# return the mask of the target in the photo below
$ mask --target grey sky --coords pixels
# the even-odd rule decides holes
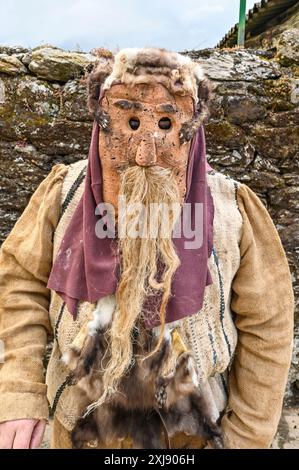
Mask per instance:
[[[74,50],[79,48],[84,51],[88,51],[94,47],[107,47],[113,50],[117,48],[128,47],[157,46],[179,51],[191,49],[213,47],[238,20],[239,0],[146,0],[49,0],[0,0],[0,44],[13,45],[17,44],[32,47],[45,43],[49,43],[67,49]],[[247,0],[247,9],[251,8],[256,1]]]

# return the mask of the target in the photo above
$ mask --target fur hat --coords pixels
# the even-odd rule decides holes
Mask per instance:
[[[101,124],[100,112],[98,102],[100,87],[107,91],[112,85],[122,83],[131,86],[143,83],[152,84],[157,83],[161,83],[173,94],[193,96],[197,116],[196,123],[192,122],[192,130],[189,135],[185,135],[184,140],[190,140],[195,130],[208,115],[208,106],[211,96],[211,89],[209,81],[205,76],[202,67],[187,56],[174,52],[159,48],[129,48],[120,50],[115,56],[109,51],[102,49],[96,49],[92,52],[97,55],[98,59],[88,80],[88,104],[91,115]]]
[[[124,83],[129,85],[133,85],[141,83],[162,83],[172,94],[191,95],[197,103],[197,93],[198,85],[204,78],[203,69],[188,57],[177,53],[155,48],[141,49],[133,48],[131,49],[122,49],[115,57],[111,74],[107,77],[104,83],[104,89],[109,89],[113,83]]]

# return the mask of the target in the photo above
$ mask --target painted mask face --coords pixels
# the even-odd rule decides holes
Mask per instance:
[[[99,149],[103,174],[103,197],[105,202],[113,204],[116,209],[120,183],[120,174],[129,166],[136,165],[149,167],[156,165],[174,170],[182,200],[186,191],[186,173],[190,146],[190,142],[180,145],[179,134],[182,124],[192,119],[194,110],[193,100],[191,96],[172,96],[162,84],[139,84],[132,87],[122,84],[117,84],[107,90],[102,100],[102,109],[110,116],[110,132],[100,132],[99,141]]]

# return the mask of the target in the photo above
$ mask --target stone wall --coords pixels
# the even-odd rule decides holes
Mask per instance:
[[[215,168],[249,185],[263,200],[275,222],[286,250],[292,272],[296,299],[299,293],[299,244],[298,240],[299,224],[299,175],[299,157],[298,153],[299,135],[298,89],[299,85],[298,59],[292,47],[286,47],[282,56],[278,51],[207,50],[188,53],[202,64],[214,85],[214,96],[210,122],[206,125],[207,149],[210,163]],[[30,51],[22,48],[0,47],[0,235],[3,240],[26,205],[31,194],[53,165],[58,162],[70,163],[86,157],[91,133],[91,122],[86,110],[86,97],[84,73],[95,59],[92,54],[68,53],[59,49],[46,46]],[[299,320],[297,307],[296,328],[296,346],[286,399],[288,404],[298,405],[299,385],[298,365],[299,357]]]
[[[256,36],[248,37],[245,40],[245,47],[269,49],[278,45],[281,41],[282,36],[286,34],[291,30],[298,30],[299,26],[299,6],[297,2],[294,6],[285,11],[284,11],[282,15],[275,15],[271,21],[264,27],[264,32]],[[297,47],[298,49],[298,42]]]

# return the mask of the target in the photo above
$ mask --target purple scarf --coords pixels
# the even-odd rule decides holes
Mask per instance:
[[[75,318],[79,301],[95,302],[107,295],[115,293],[118,281],[117,275],[119,263],[117,252],[117,241],[110,238],[97,238],[95,231],[95,226],[100,217],[94,213],[97,205],[103,202],[102,177],[98,144],[99,136],[99,126],[95,121],[93,128],[86,175],[84,193],[66,230],[51,271],[47,287],[58,293],[66,304],[69,311]],[[190,241],[184,237],[172,239],[181,263],[175,274],[172,285],[172,296],[168,303],[166,314],[166,322],[171,322],[193,314],[200,310],[202,306],[205,287],[213,282],[211,278],[207,263],[212,250],[213,240],[213,219],[214,211],[213,200],[207,183],[206,174],[210,168],[206,161],[205,140],[202,126],[193,138],[190,150],[187,174],[187,189],[185,203],[203,203],[203,242],[200,248],[194,249],[185,249],[184,243]],[[191,210],[191,218],[194,222],[194,214]]]

